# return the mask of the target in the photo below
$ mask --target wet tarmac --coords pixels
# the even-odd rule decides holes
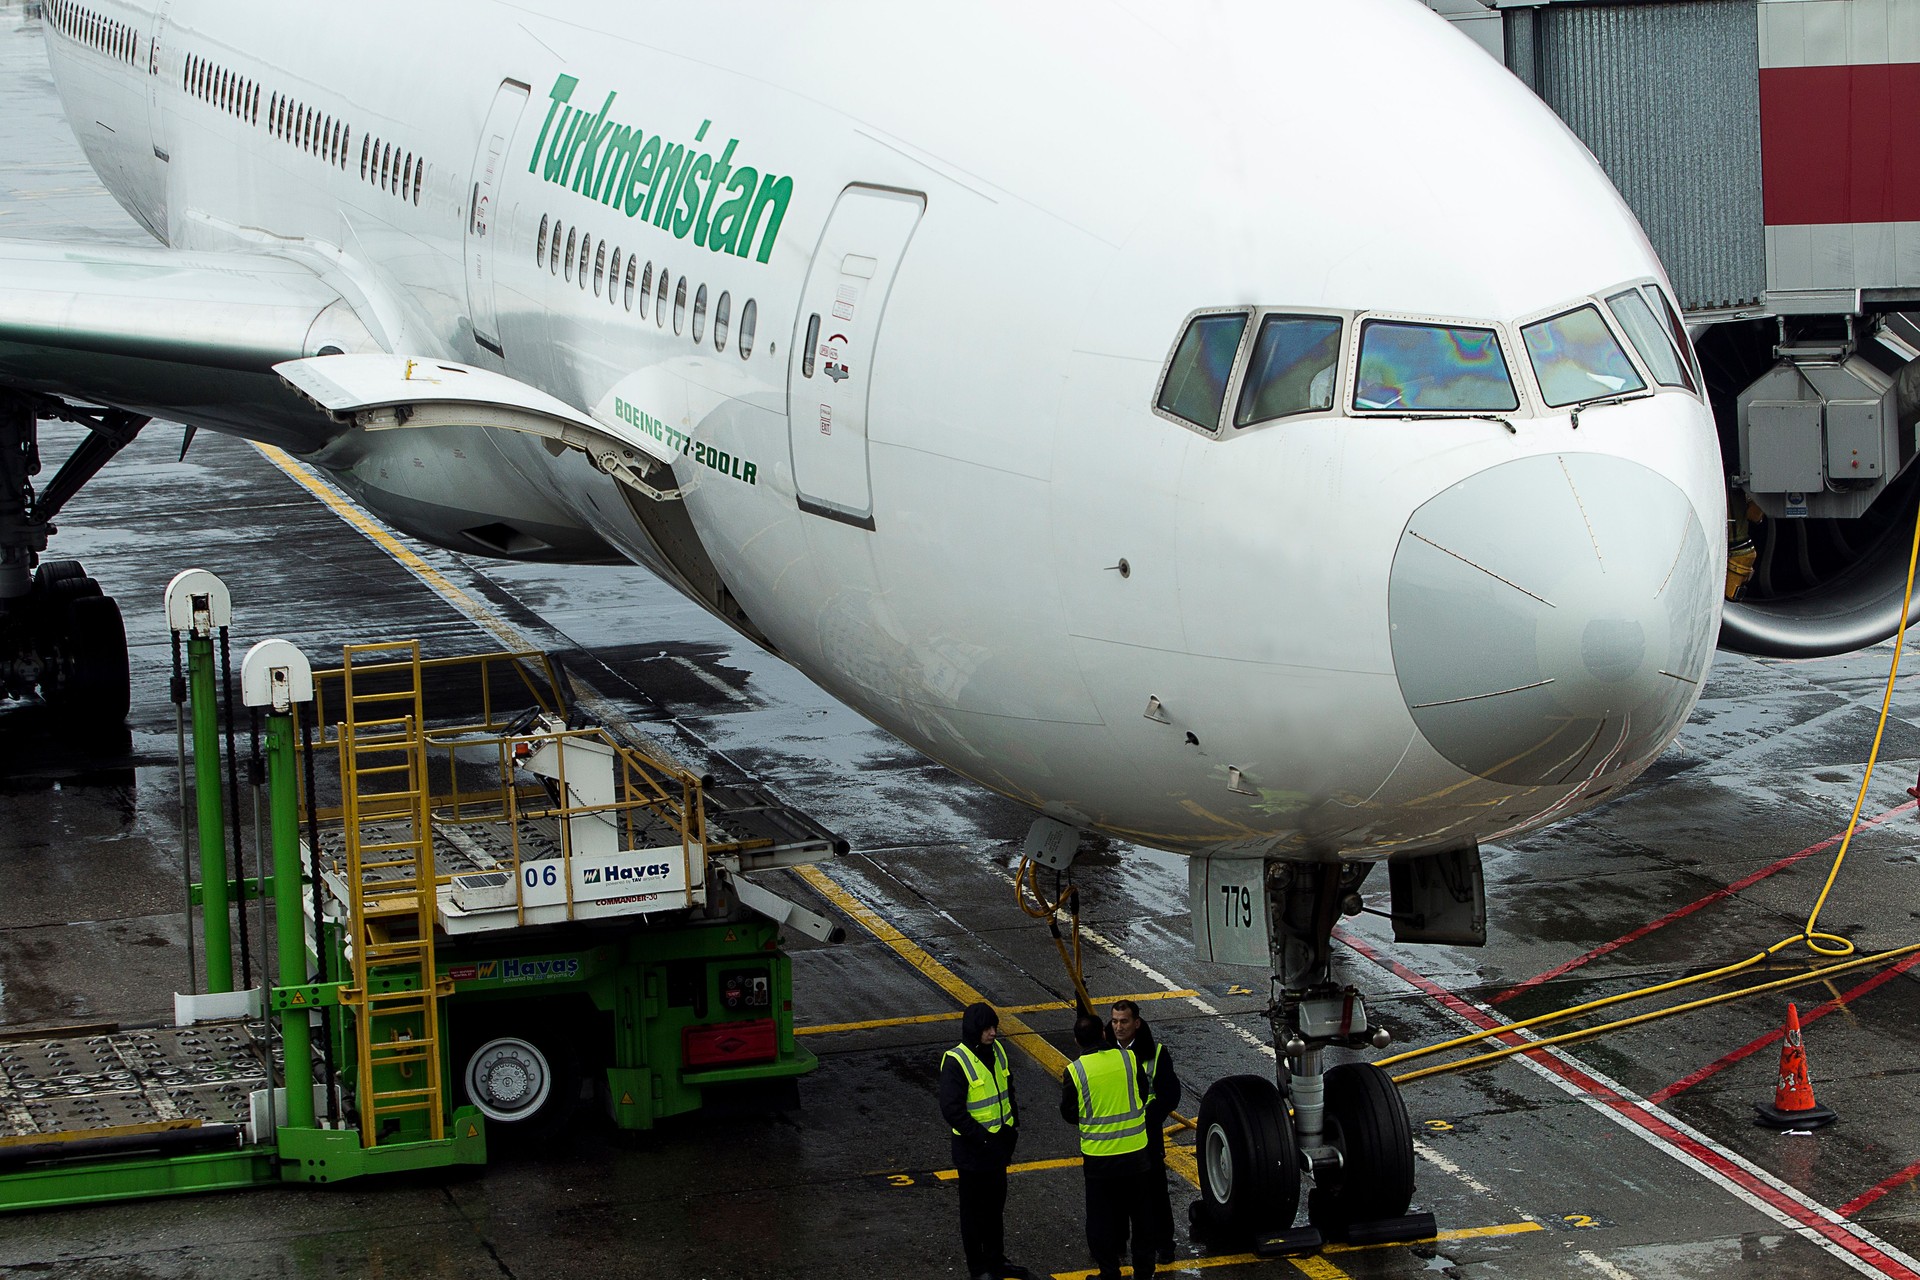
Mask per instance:
[[[161,1023],[187,977],[169,642],[159,604],[166,579],[189,565],[214,570],[234,589],[236,649],[277,633],[323,661],[345,641],[418,636],[431,653],[470,652],[519,638],[556,650],[616,709],[696,764],[745,770],[851,842],[853,853],[787,888],[850,922],[841,946],[794,942],[796,1016],[821,1067],[800,1083],[798,1111],[743,1107],[620,1138],[584,1114],[560,1144],[468,1176],[212,1195],[0,1218],[0,1276],[13,1277],[783,1277],[960,1275],[955,1196],[934,1099],[937,1066],[968,991],[1011,1009],[1054,1051],[1068,1046],[1067,981],[1045,930],[1015,909],[1010,872],[1025,816],[892,740],[638,570],[513,567],[414,546],[403,564],[249,444],[203,435],[180,462],[178,430],[157,423],[68,508],[53,554],[82,559],[127,613],[135,702],[126,728],[55,723],[39,706],[0,706],[0,1036],[79,1024]],[[1907,959],[1405,1087],[1418,1136],[1417,1204],[1438,1216],[1438,1241],[1264,1262],[1183,1251],[1176,1275],[1341,1277],[1807,1277],[1914,1274],[1920,1246],[1920,1100],[1908,1090],[1920,1044],[1920,992]],[[1487,852],[1492,939],[1486,949],[1396,948],[1376,916],[1351,921],[1339,962],[1404,1047],[1741,960],[1800,927],[1824,879],[1872,740],[1889,648],[1796,665],[1722,655],[1686,733],[1631,793],[1545,833]],[[1135,995],[1178,1063],[1191,1113],[1210,1081],[1270,1070],[1262,974],[1194,962],[1181,860],[1124,845],[1082,862],[1092,991]],[[35,7],[0,1],[0,235],[138,239],[65,137],[43,68]],[[1920,823],[1906,789],[1920,764],[1920,700],[1903,679],[1858,834],[1821,921],[1865,954],[1920,943]],[[1041,1274],[1079,1274],[1086,1265],[1073,1134],[1057,1119],[1045,1052],[1015,1055],[1023,1139],[1008,1212],[1009,1254]],[[1786,999],[1799,1000],[1818,1098],[1842,1119],[1815,1135],[1756,1128],[1751,1103],[1771,1095]],[[1758,967],[1771,977],[1806,971],[1813,961],[1797,947]]]

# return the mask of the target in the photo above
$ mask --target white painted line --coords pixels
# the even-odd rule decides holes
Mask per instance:
[[[1637,1280],[1632,1275],[1613,1263],[1587,1250],[1583,1250],[1576,1255],[1579,1259],[1610,1280]]]
[[[733,702],[745,704],[749,701],[739,691],[684,656],[659,654],[653,660],[665,660],[681,666],[697,678],[716,690]]]
[[[1462,1167],[1427,1144],[1416,1139],[1413,1144],[1416,1154],[1443,1172],[1455,1178],[1471,1190],[1487,1199],[1500,1199],[1493,1190],[1465,1171]],[[1531,1215],[1515,1209],[1519,1216],[1532,1220]]]
[[[1897,1280],[1920,1280],[1920,1262],[1588,1066],[1554,1046],[1519,1055],[1512,1059],[1565,1093],[1697,1173],[1788,1230],[1834,1256],[1862,1274]],[[1398,962],[1382,957],[1364,942],[1347,936],[1341,940],[1357,954],[1421,989],[1451,1016],[1473,1029],[1495,1029],[1508,1021],[1486,1004],[1464,998]],[[1515,1030],[1512,1034],[1535,1040],[1528,1032]]]

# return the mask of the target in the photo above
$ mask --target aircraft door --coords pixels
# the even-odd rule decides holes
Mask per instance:
[[[925,206],[925,195],[856,185],[842,191],[815,252],[804,287],[790,356],[788,405],[791,452],[800,509],[869,529],[873,526],[867,431],[870,379],[885,302],[904,251]]]
[[[161,62],[171,0],[162,0],[158,7],[149,41],[149,126],[154,156],[164,162],[170,161],[166,124],[166,109],[162,90],[169,77],[161,75]]]
[[[472,170],[469,217],[465,240],[465,251],[469,312],[476,342],[497,356],[504,356],[496,316],[493,246],[495,225],[499,216],[509,144],[529,95],[529,85],[507,79],[501,83],[482,130]]]

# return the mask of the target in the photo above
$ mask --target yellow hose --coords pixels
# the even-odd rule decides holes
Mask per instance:
[[[1036,865],[1031,858],[1023,858],[1015,879],[1016,898],[1022,911],[1030,917],[1047,921],[1053,939],[1074,990],[1078,1013],[1093,1014],[1093,1004],[1084,980],[1077,890],[1069,884],[1050,902],[1038,886]],[[1063,937],[1058,922],[1058,914],[1064,907],[1068,912],[1071,924],[1071,948]]]
[[[1745,970],[1800,942],[1818,956],[1850,957],[1857,951],[1852,941],[1816,927],[1849,850],[1880,751],[1899,669],[1920,556],[1920,516],[1917,512],[1899,626],[1878,723],[1866,767],[1844,835],[1823,886],[1802,929],[1743,960],[1707,972],[1622,993],[1380,1059],[1381,1067],[1406,1062],[1513,1032],[1546,1025],[1615,1005],[1727,977]],[[1523,1051],[1571,1042],[1704,1007],[1820,979],[1852,969],[1891,960],[1920,951],[1919,943],[1839,964],[1555,1036],[1531,1041],[1394,1076],[1398,1083],[1493,1062]]]

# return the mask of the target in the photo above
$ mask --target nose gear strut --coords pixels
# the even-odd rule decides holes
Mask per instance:
[[[1228,1077],[1207,1090],[1198,1119],[1202,1198],[1191,1209],[1194,1231],[1220,1243],[1255,1240],[1264,1253],[1308,1252],[1329,1240],[1368,1244],[1426,1238],[1436,1230],[1431,1213],[1408,1213],[1414,1188],[1412,1128],[1397,1088],[1378,1066],[1353,1061],[1326,1066],[1327,1049],[1384,1049],[1391,1034],[1372,1024],[1361,992],[1333,981],[1331,938],[1337,920],[1359,909],[1358,889],[1372,865],[1363,863],[1297,863],[1269,860],[1259,874],[1274,992],[1268,1011],[1276,1047],[1276,1082],[1255,1076]],[[1308,1227],[1293,1228],[1302,1177],[1309,1179]]]

